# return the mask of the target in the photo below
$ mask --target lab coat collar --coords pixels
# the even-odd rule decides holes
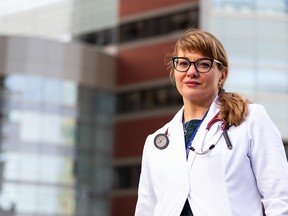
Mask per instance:
[[[217,102],[218,100],[218,96],[216,96],[212,102],[205,118],[200,126],[196,135],[193,142],[193,147],[196,149],[200,149],[201,147],[204,135],[207,125],[215,115],[219,112],[220,108],[220,107]],[[173,134],[173,136],[177,136],[178,140],[182,140],[180,136],[184,137],[183,136],[184,132],[183,125],[183,121],[184,105],[176,114],[169,124],[169,133]],[[218,122],[210,128],[209,133],[208,133],[205,140],[205,144],[209,143],[211,144],[214,135],[221,130],[221,126],[222,122]],[[192,151],[191,151],[189,155],[192,155]]]

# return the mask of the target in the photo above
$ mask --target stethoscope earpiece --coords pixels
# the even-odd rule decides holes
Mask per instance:
[[[227,130],[226,128],[224,131],[223,129],[223,135],[226,142],[226,144],[229,150],[232,150],[233,146],[232,148],[232,144],[228,135]]]

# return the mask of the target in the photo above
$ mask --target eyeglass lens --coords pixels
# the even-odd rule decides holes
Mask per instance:
[[[203,58],[199,59],[194,62],[190,62],[189,60],[185,58],[184,58],[177,57],[173,58],[173,65],[176,70],[180,72],[184,72],[188,71],[192,63],[193,64],[194,64],[195,69],[199,72],[201,73],[205,73],[210,71],[211,68],[213,63],[213,59]]]

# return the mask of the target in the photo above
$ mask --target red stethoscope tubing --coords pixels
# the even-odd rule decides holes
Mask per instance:
[[[218,112],[207,125],[206,130],[209,131],[212,125],[217,122],[220,121],[222,121],[223,122],[221,128],[223,132],[222,133],[224,137],[226,144],[229,150],[230,149],[231,151],[232,147],[232,144],[227,132],[229,130],[230,126],[227,122],[226,120],[219,118],[219,112]]]

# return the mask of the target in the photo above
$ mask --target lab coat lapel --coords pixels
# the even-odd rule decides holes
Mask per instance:
[[[172,167],[176,166],[177,167],[174,173],[176,178],[176,175],[179,180],[177,180],[183,182],[180,184],[189,184],[189,169],[187,165],[186,154],[185,146],[184,133],[182,121],[183,113],[183,108],[179,110],[179,111],[172,120],[169,124],[169,130],[168,135],[170,142],[169,146],[170,150],[169,158],[167,158],[167,163],[169,163]]]
[[[185,146],[184,133],[182,120],[183,116],[183,108],[178,111],[178,112],[172,120],[169,126],[169,129],[168,136],[170,140],[171,144],[178,154],[180,154],[182,158],[186,154],[185,151]]]

